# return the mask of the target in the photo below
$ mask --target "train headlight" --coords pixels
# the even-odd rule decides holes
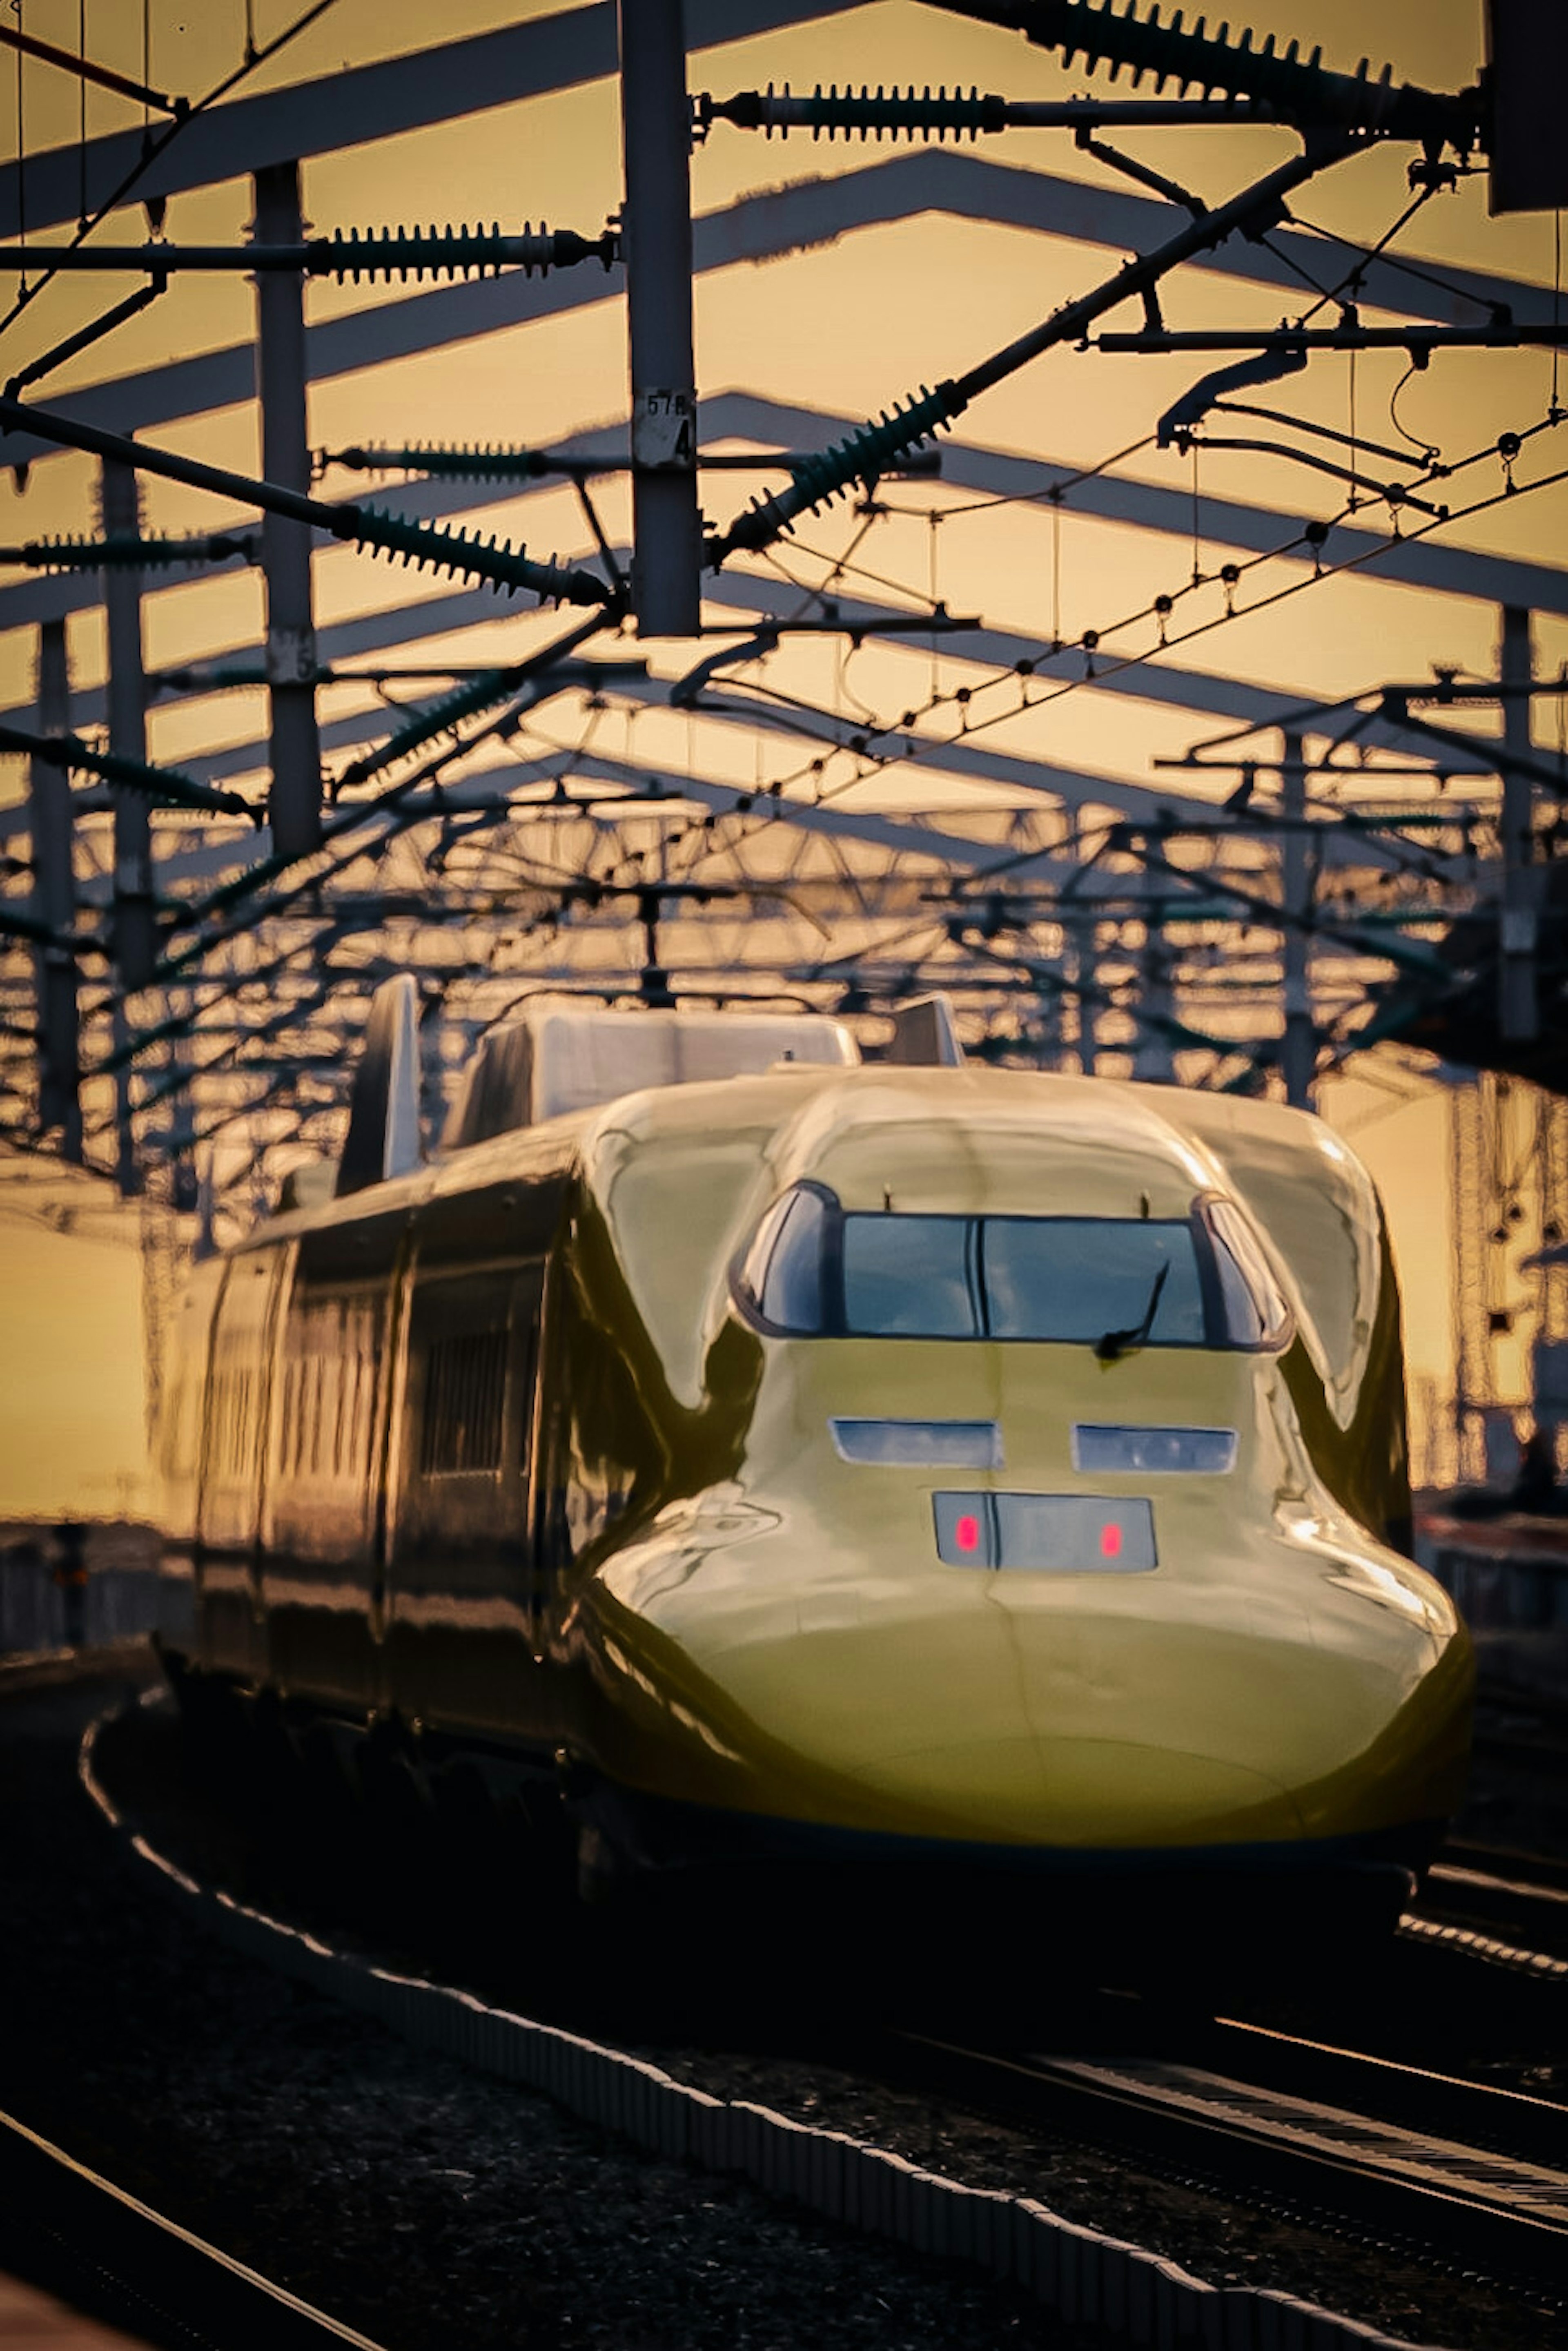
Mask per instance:
[[[1072,1429],[1072,1453],[1075,1468],[1084,1472],[1190,1473],[1223,1474],[1234,1468],[1238,1433],[1231,1428],[1079,1424]]]

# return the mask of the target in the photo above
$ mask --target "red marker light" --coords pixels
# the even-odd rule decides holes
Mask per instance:
[[[964,1514],[958,1518],[955,1528],[955,1541],[960,1551],[967,1553],[976,1552],[980,1542],[980,1524],[977,1517],[971,1514]]]
[[[1102,1556],[1113,1560],[1120,1554],[1123,1545],[1122,1529],[1114,1522],[1108,1522],[1102,1526],[1100,1532],[1100,1548]]]

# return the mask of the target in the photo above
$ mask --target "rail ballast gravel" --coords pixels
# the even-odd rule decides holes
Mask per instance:
[[[545,2095],[576,2116],[618,2133],[659,2156],[738,2177],[831,2219],[925,2253],[978,2265],[1017,2283],[1067,2324],[1098,2327],[1116,2339],[1172,2351],[1413,2351],[1408,2341],[1267,2288],[1212,2285],[1145,2249],[1066,2220],[1035,2199],[953,2180],[846,2134],[808,2125],[750,2101],[721,2099],[679,2081],[651,2063],[576,2033],[490,2005],[469,1991],[382,1969],[197,1882],[136,1833],[103,1786],[95,1766],[96,1740],[106,1715],[85,1733],[78,1763],[82,1785],[107,1823],[202,1925],[244,1952],[376,2019],[420,2044]]]

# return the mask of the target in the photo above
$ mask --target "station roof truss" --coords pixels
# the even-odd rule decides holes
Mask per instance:
[[[1561,477],[1558,403],[1470,445],[1372,451],[1297,413],[1257,408],[1249,388],[1301,372],[1313,338],[1251,326],[1282,295],[1348,346],[1366,318],[1422,371],[1447,338],[1562,341],[1553,288],[1504,274],[1415,262],[1394,236],[1365,248],[1293,220],[1283,199],[1189,258],[1245,315],[1233,340],[1257,358],[1205,378],[1131,450],[1100,465],[996,444],[937,412],[923,435],[743,382],[704,394],[695,418],[703,491],[734,517],[711,538],[700,641],[644,646],[629,630],[624,415],[527,451],[466,451],[454,392],[452,444],[324,449],[291,507],[336,616],[316,627],[310,667],[327,798],[319,848],[285,855],[268,830],[267,649],[215,599],[203,654],[146,678],[152,728],[177,724],[182,754],[135,777],[108,761],[109,685],[65,678],[46,721],[26,678],[0,691],[0,758],[33,756],[67,775],[72,882],[64,914],[42,904],[33,804],[0,799],[0,1143],[28,1153],[57,1141],[39,1087],[40,968],[68,962],[76,976],[81,1155],[188,1212],[202,1183],[221,1223],[263,1206],[290,1163],[341,1140],[347,1065],[379,980],[411,969],[421,987],[426,1111],[432,1132],[472,1043],[533,988],[623,1002],[759,1001],[841,1012],[874,1050],[901,998],[944,988],[972,1052],[1247,1088],[1276,1081],[1282,995],[1304,973],[1318,1068],[1427,1017],[1454,982],[1452,944],[1495,934],[1501,850],[1498,711],[1426,703],[1370,672],[1362,693],[1310,703],[1227,662],[1226,627],[1345,576],[1422,593],[1466,617],[1479,605],[1568,620],[1568,569],[1464,545],[1467,520]],[[615,73],[614,11],[588,5],[179,116],[0,168],[0,273],[24,231],[45,270],[80,215],[104,211],[117,292],[236,262],[133,234],[137,207],[288,166],[478,113],[549,102]],[[1145,256],[1201,227],[1206,206],[1093,135],[1170,117],[1119,89],[1062,127],[1131,187],[923,143],[820,173],[786,147],[784,184],[696,214],[692,271],[701,285],[936,221],[1073,257],[1094,246]],[[363,378],[366,413],[398,366],[439,353],[518,348],[625,299],[617,226],[430,234],[419,250],[348,230],[276,251],[278,270],[377,277],[377,299],[306,321],[304,371],[317,390]],[[256,349],[242,340],[50,393],[24,308],[0,327],[0,461],[16,475],[0,559],[0,654],[101,614],[115,543],[26,532],[32,483],[133,434],[148,457],[257,396]],[[877,563],[889,527],[1006,515],[1048,571],[1062,528],[1114,535],[1169,585],[1064,643],[1051,596],[1019,593],[1029,618],[1008,622]],[[1365,96],[1328,74],[1301,137],[1347,152],[1397,136],[1412,145],[1415,207],[1476,167],[1486,132],[1473,93]],[[258,499],[215,469],[207,533],[131,547],[150,631],[262,561]],[[692,90],[744,41],[854,16],[856,0],[685,0]],[[116,963],[117,808],[134,790],[151,805],[152,966],[129,992]],[[1127,721],[1183,757],[1090,764],[1083,711]],[[345,569],[376,549],[427,567],[416,595],[344,591]],[[1557,854],[1560,762],[1513,740],[1537,795],[1536,859]],[[1299,507],[1234,496],[1222,451],[1261,447]],[[1288,77],[1267,100],[1214,88],[1191,116],[1292,123]],[[87,242],[71,262],[85,350],[106,319]],[[751,101],[709,98],[702,135],[735,139]],[[848,511],[808,497],[861,451]],[[1181,347],[1144,287],[1144,346]],[[576,544],[535,559],[566,513]],[[441,283],[388,286],[398,262]]]

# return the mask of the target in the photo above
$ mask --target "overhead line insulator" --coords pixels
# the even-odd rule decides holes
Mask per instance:
[[[606,605],[615,601],[613,589],[585,569],[532,558],[505,542],[389,514],[376,507],[355,505],[335,510],[334,534],[422,569],[427,567],[465,575],[513,592],[525,589],[548,601],[582,605]]]
[[[769,85],[765,91],[750,90],[722,100],[704,93],[692,101],[695,135],[704,139],[716,120],[786,138],[792,130],[809,131],[814,139],[845,137],[939,140],[992,135],[1012,129],[1071,129],[1082,132],[1107,124],[1128,127],[1275,119],[1274,110],[1262,100],[1229,95],[1194,99],[1014,100],[972,89],[876,90],[817,87],[809,97]]]
[[[596,259],[607,270],[619,256],[619,232],[608,227],[597,237],[525,224],[520,235],[465,224],[458,227],[348,229],[306,241],[265,241],[221,245],[173,245],[159,239],[138,246],[86,245],[48,248],[48,269],[88,273],[142,270],[161,280],[177,272],[303,275],[348,281],[485,276],[515,269],[527,276]],[[0,245],[0,268],[23,268],[38,257],[36,247]]]
[[[80,448],[126,465],[247,503],[329,533],[334,538],[400,557],[409,562],[483,580],[512,590],[526,589],[548,601],[615,609],[621,603],[619,589],[582,568],[531,559],[524,549],[353,504],[332,505],[277,482],[255,480],[105,430],[82,420],[56,415],[0,393],[0,428],[28,429],[63,446]]]
[[[755,503],[736,518],[726,533],[709,542],[706,559],[712,569],[736,550],[759,549],[772,543],[796,517],[855,486],[876,480],[903,455],[951,423],[968,403],[956,383],[946,381],[917,395],[822,451],[803,458],[792,465],[787,487]]]
[[[416,472],[441,478],[484,480],[535,479],[559,469],[545,452],[483,444],[453,447],[410,444],[387,448],[356,444],[343,449],[319,452],[315,465],[318,475],[333,465],[358,472]]]
[[[503,268],[520,269],[525,277],[597,258],[607,270],[618,255],[617,233],[607,229],[597,239],[526,223],[520,235],[504,235],[500,227],[431,227],[427,231],[384,227],[379,231],[340,230],[306,247],[305,270],[353,283],[397,275],[400,279],[497,274]]]
[[[1087,69],[1108,68],[1112,79],[1128,67],[1135,88],[1147,72],[1160,89],[1172,80],[1182,93],[1193,87],[1205,95],[1224,94],[1266,101],[1281,120],[1293,124],[1449,143],[1465,154],[1481,140],[1482,103],[1479,89],[1450,95],[1394,81],[1388,64],[1375,78],[1365,57],[1353,76],[1323,67],[1321,46],[1303,59],[1296,39],[1279,50],[1271,33],[1255,47],[1250,27],[1232,41],[1227,23],[1211,35],[1202,16],[1189,28],[1182,7],[1163,23],[1158,2],[1141,16],[1134,0],[1119,14],[1109,0],[1096,7],[1088,0],[959,0],[961,13],[1022,32],[1032,44],[1059,51],[1068,68],[1080,57]]]
[[[100,539],[73,537],[32,541],[0,549],[0,563],[48,573],[102,569],[160,569],[182,564],[223,560],[237,555],[251,562],[258,559],[258,544],[238,534],[194,534],[184,537],[154,538],[111,535]]]
[[[792,129],[809,130],[814,139],[859,136],[863,141],[870,137],[959,139],[999,132],[1008,127],[1009,107],[1001,96],[946,88],[905,90],[832,86],[825,92],[820,83],[810,96],[794,94],[787,84],[779,91],[770,83],[765,92],[749,91],[722,101],[706,98],[698,101],[698,120],[701,129],[716,120],[786,137]]]
[[[202,784],[178,771],[156,767],[91,746],[74,735],[42,735],[0,724],[0,752],[24,754],[54,768],[96,776],[113,785],[141,792],[171,805],[237,815],[259,822],[258,811],[238,794]]]
[[[373,749],[355,759],[337,778],[332,791],[335,799],[346,789],[369,780],[427,743],[455,731],[462,719],[491,710],[516,691],[520,677],[514,670],[493,670],[435,700]]]

